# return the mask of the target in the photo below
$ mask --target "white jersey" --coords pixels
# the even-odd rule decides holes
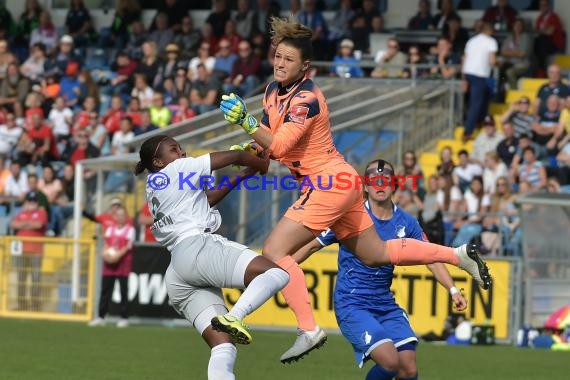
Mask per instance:
[[[203,188],[205,177],[211,175],[211,168],[210,155],[206,154],[198,157],[191,157],[178,159],[172,162],[159,172],[148,174],[146,188],[146,198],[154,221],[151,230],[157,241],[171,251],[179,243],[189,236],[201,233],[212,233],[218,230],[221,224],[221,216],[218,211],[211,208],[208,202],[206,194]]]
[[[465,49],[465,58],[463,66],[463,73],[473,75],[478,77],[487,78],[491,76],[492,67],[489,54],[498,52],[498,46],[497,41],[492,37],[481,33],[468,40]]]

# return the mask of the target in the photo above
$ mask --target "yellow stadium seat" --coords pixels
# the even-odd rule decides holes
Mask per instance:
[[[461,141],[460,140],[462,139],[464,131],[464,128],[462,127],[456,127],[454,131],[454,136],[455,140]]]
[[[554,61],[553,63],[557,64],[563,69],[570,69],[570,55],[557,55],[554,57]]]
[[[470,152],[472,148],[472,143],[468,142],[469,143],[465,144],[460,140],[443,139],[438,141],[437,146],[437,152],[439,153],[447,146],[451,147],[451,148],[453,152],[454,159],[459,151],[464,149]]]
[[[421,154],[419,159],[419,163],[421,167],[428,166],[436,166],[440,163],[440,158],[438,153],[430,152],[425,152]]]
[[[502,114],[507,111],[508,107],[508,104],[492,103],[491,102],[488,112],[491,114]]]
[[[437,172],[437,166],[433,165],[425,165],[421,167],[424,178],[426,182],[431,176],[436,174]]]
[[[533,103],[536,96],[536,92],[534,91],[513,90],[509,90],[507,93],[505,102],[508,105],[517,101],[522,97],[524,96],[528,97]]]
[[[518,89],[522,91],[530,91],[535,93],[536,94],[542,85],[548,83],[548,79],[540,78],[520,78],[518,82]]]

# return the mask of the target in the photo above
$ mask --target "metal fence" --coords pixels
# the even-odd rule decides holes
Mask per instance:
[[[522,306],[524,311],[523,318],[523,323],[541,327],[551,313],[570,303],[570,246],[568,238],[570,230],[570,198],[569,194],[536,193],[523,196],[518,200],[523,232],[523,272],[524,296]]]
[[[78,240],[58,238],[3,236],[0,240],[0,316],[42,319],[85,321],[90,320],[93,310],[95,264],[95,240]]]

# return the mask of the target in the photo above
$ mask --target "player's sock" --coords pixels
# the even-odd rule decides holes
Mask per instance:
[[[272,268],[257,276],[252,280],[229,313],[228,314],[242,320],[248,315],[258,308],[287,284],[289,277],[285,271],[279,268]]]
[[[366,376],[365,380],[392,380],[397,374],[397,372],[395,372],[389,371],[385,369],[377,364],[375,364],[369,371]]]
[[[448,263],[457,266],[459,263],[459,259],[455,252],[455,248],[447,247],[427,242],[420,241],[415,239],[394,239],[386,241],[390,262],[395,265],[413,265],[430,264],[436,262]]]
[[[208,380],[235,380],[235,376],[233,370],[237,354],[237,349],[232,343],[222,343],[212,348],[210,359],[208,365]]]
[[[412,377],[408,377],[404,378],[402,377],[398,377],[398,380],[419,380],[419,376],[417,373],[416,376]]]
[[[281,291],[288,305],[294,313],[297,320],[298,327],[302,330],[307,331],[312,331],[316,329],[317,325],[313,313],[307,288],[303,271],[291,256],[287,256],[277,261],[278,265],[289,273],[290,278],[289,282]]]

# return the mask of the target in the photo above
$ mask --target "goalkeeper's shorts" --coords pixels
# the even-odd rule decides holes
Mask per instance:
[[[338,240],[350,238],[373,226],[373,222],[364,206],[363,191],[362,186],[358,184],[359,175],[353,167],[347,163],[342,165],[336,165],[314,175],[309,176],[311,187],[305,187],[298,200],[289,207],[284,216],[289,219],[302,224],[313,231],[316,236],[329,228],[333,230]],[[340,183],[337,179],[341,176],[346,180]]]

